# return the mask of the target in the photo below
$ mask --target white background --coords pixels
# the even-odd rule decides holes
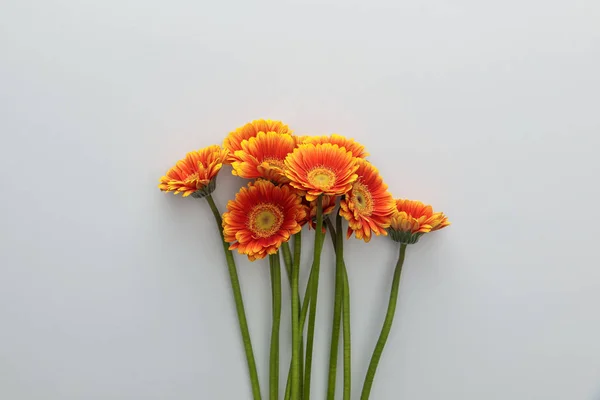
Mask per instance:
[[[2,176],[0,239],[0,398],[8,400],[250,399],[249,385],[225,264],[210,211],[204,202],[159,193],[157,181],[185,152],[221,141],[228,132],[254,118],[282,119],[299,134],[340,133],[364,142],[395,196],[421,199],[447,214],[454,225],[424,238],[408,252],[396,320],[375,381],[373,400],[597,400],[600,396],[600,264],[598,260],[599,210],[600,3],[594,0],[418,1],[235,2],[161,1],[4,1],[0,7],[0,169]],[[354,395],[358,397],[369,357],[384,314],[397,247],[388,238],[378,238],[367,245],[353,240],[346,244],[352,294]],[[266,261],[253,263],[237,258],[264,393],[267,387],[270,298]],[[313,399],[324,399],[332,297],[331,247],[326,243],[320,294]],[[242,182],[224,170],[215,196],[222,210]],[[281,345],[288,347],[289,311],[286,305]],[[312,231],[305,234],[307,264]],[[282,351],[282,366],[287,365],[289,353]]]

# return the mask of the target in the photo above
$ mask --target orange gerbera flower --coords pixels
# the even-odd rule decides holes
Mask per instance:
[[[273,132],[259,132],[256,136],[242,142],[241,145],[241,150],[236,151],[235,155],[236,159],[232,164],[233,169],[232,173],[246,179],[264,178],[279,183],[285,183],[289,181],[285,176],[284,171],[284,161],[287,155],[292,152],[296,145],[295,138],[288,134],[280,134]]]
[[[444,228],[450,224],[446,216],[441,212],[434,213],[432,207],[424,204],[419,201],[400,199],[396,199],[396,210],[392,216],[390,228],[388,230],[392,239],[395,241],[408,244],[416,243],[423,234]]]
[[[301,198],[286,185],[280,187],[267,180],[259,180],[240,189],[235,198],[227,203],[228,211],[223,214],[223,230],[225,241],[231,243],[230,250],[237,249],[239,253],[247,255],[250,261],[263,258],[268,254],[275,254],[282,243],[289,240],[290,236],[302,230],[299,222],[306,217],[306,212],[301,203]]]
[[[310,142],[299,146],[287,156],[284,163],[286,168],[285,173],[290,182],[291,186],[303,192],[308,201],[312,201],[322,194],[334,196],[343,194],[350,190],[353,182],[359,177],[355,172],[358,167],[357,163],[351,152],[335,144],[327,143],[314,145]]]
[[[216,184],[216,177],[228,155],[228,151],[217,145],[213,145],[202,149],[188,153],[184,159],[178,161],[175,166],[168,171],[165,176],[161,177],[159,187],[161,191],[179,193],[183,193],[183,197],[192,196],[198,198],[204,197],[214,191]]]
[[[363,145],[353,140],[340,135],[334,133],[329,136],[303,136],[298,139],[299,143],[305,143],[320,144],[327,143],[336,144],[340,147],[344,147],[348,151],[352,152],[353,156],[359,158],[365,158],[369,155],[366,151]]]
[[[256,136],[260,132],[273,132],[281,134],[292,134],[292,131],[288,127],[280,121],[259,119],[246,124],[229,133],[229,135],[224,139],[223,147],[229,150],[229,156],[226,163],[230,164],[237,160],[235,152],[242,149],[242,142]]]
[[[349,238],[354,231],[356,238],[369,242],[371,238],[371,233],[387,235],[386,228],[390,227],[391,217],[395,209],[395,203],[393,197],[387,190],[387,186],[383,181],[377,169],[370,163],[363,159],[357,159],[359,167],[357,171],[358,177],[357,181],[352,185],[351,191],[347,193],[340,203],[340,214],[348,221],[348,225],[347,237]]]

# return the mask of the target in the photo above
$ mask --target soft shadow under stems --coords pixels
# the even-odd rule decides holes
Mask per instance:
[[[227,263],[238,319],[248,366],[253,395],[253,400],[261,400],[261,394],[259,381],[247,321],[236,267],[232,252],[229,248],[229,244],[224,239],[221,215],[211,195],[210,194],[205,197],[213,213],[221,239]]]
[[[378,340],[371,359],[365,379],[360,399],[363,400],[368,400],[369,398],[373,382],[377,367],[390,332],[394,317],[399,289],[399,286],[404,259],[407,245],[402,243],[400,247],[399,257],[396,266],[394,274],[388,307],[383,326]]]

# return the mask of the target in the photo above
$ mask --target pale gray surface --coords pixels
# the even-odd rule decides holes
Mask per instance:
[[[592,0],[459,1],[285,2],[269,5],[252,2],[64,1],[4,1],[0,7],[0,164],[2,175],[0,242],[0,398],[10,400],[249,399],[249,387],[226,273],[210,211],[203,203],[159,193],[156,180],[187,151],[221,141],[226,132],[256,117],[282,119],[299,133],[339,132],[364,142],[395,195],[421,199],[446,212],[455,224],[409,248],[397,319],[375,383],[373,400],[594,400],[600,398],[600,264],[598,260],[599,206],[600,2]],[[390,241],[378,238],[368,245],[351,241],[347,253],[352,289],[354,393],[358,393],[385,306],[396,249]],[[262,382],[266,390],[270,301],[266,264],[238,261]],[[331,269],[324,268],[316,349],[314,399],[323,399],[329,336]],[[216,195],[222,209],[240,183],[226,172]],[[281,340],[287,344],[287,313]],[[323,260],[332,258],[328,243]]]

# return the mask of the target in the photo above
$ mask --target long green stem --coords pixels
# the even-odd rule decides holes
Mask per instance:
[[[290,287],[291,291],[293,287],[292,284],[292,268],[293,260],[292,256],[288,242],[284,242],[281,247],[282,253]],[[288,374],[286,382],[284,398],[286,400],[291,400],[291,393],[292,367],[294,362],[293,355],[288,369]],[[292,344],[293,346],[294,325],[292,317]],[[292,303],[292,314],[294,307]],[[293,290],[292,295],[293,297]]]
[[[311,285],[314,274],[313,275],[314,270],[311,269],[308,280],[304,298],[302,304],[299,321],[299,330],[301,337],[301,356],[300,358],[301,368],[300,372],[301,378],[304,374],[304,342],[303,338],[304,328],[310,304],[311,294]],[[288,374],[286,389],[285,400],[291,400],[291,379],[292,371],[290,362],[290,368]],[[304,384],[304,380],[302,377],[300,380],[300,385],[302,388]],[[303,396],[303,390],[300,394]]]
[[[304,380],[303,376],[304,372],[304,347],[303,334],[310,303],[311,295],[311,286],[314,274],[314,269],[311,268],[303,300],[301,302],[300,321],[299,328],[301,341],[300,346],[301,347],[300,354],[301,354],[300,359],[300,396],[302,399],[303,393],[303,386]],[[288,374],[285,396],[285,400],[290,400],[291,396],[291,362]],[[325,239],[325,235],[324,234],[320,241],[323,243]]]
[[[351,352],[350,307],[350,291],[347,270],[344,260],[343,265],[344,278],[343,285],[343,310],[342,315],[343,327],[344,377],[344,392],[343,399],[346,400],[350,399],[351,393]],[[343,240],[339,248],[336,245],[336,241],[338,237],[343,239],[343,234],[341,227],[341,218],[336,219],[336,225],[338,225],[337,234],[332,222],[327,217],[326,221],[328,229],[332,232],[334,244],[334,248],[337,254],[339,251],[343,256]]]
[[[314,342],[315,321],[317,308],[317,300],[320,264],[321,253],[323,245],[323,232],[322,199],[320,195],[317,199],[315,239],[313,263],[312,268],[314,275],[310,284],[310,291],[311,295],[310,304],[310,309],[307,334],[306,356],[305,360],[304,383],[304,400],[310,400],[312,358]]]
[[[293,259],[288,242],[284,242],[281,247],[286,269],[288,273],[288,278],[292,294],[292,302],[294,302],[294,297],[297,297],[296,306],[292,305],[292,358],[289,365],[284,398],[286,400],[290,400],[292,397],[292,376],[295,359],[298,359],[299,363],[298,365],[302,364],[302,357],[294,357],[294,345],[295,333],[299,326],[299,318],[301,306],[298,287],[294,292],[293,271],[298,273],[298,280],[299,278],[299,270],[301,251],[301,232],[300,232],[294,236],[294,255]],[[298,314],[294,318],[294,308],[297,307],[296,313]],[[302,331],[297,334],[301,335]]]
[[[342,219],[340,214],[338,213],[336,217],[336,229],[337,233],[336,238],[337,242],[336,251],[336,256],[341,259],[341,269],[343,292],[343,303],[342,307],[343,313],[343,367],[344,371],[343,388],[344,389],[343,396],[343,400],[349,400],[351,393],[351,342],[350,319],[350,291],[347,271],[343,255],[344,234],[342,230]]]
[[[269,255],[272,290],[272,329],[271,336],[270,359],[270,377],[269,400],[278,400],[279,396],[279,341],[280,331],[281,309],[281,290],[280,261],[279,254]]]
[[[344,378],[343,382],[344,388],[343,400],[349,400],[351,396],[351,341],[350,318],[350,291],[347,270],[344,262],[343,268],[344,276],[344,280],[343,287],[344,285],[343,308],[343,358]]]
[[[260,385],[249,331],[237,271],[234,259],[228,243],[224,240],[221,215],[211,195],[206,195],[206,199],[214,215],[218,230],[220,234],[228,268],[238,319],[248,366],[253,395],[253,400],[260,400],[261,396]]]
[[[301,232],[295,236],[294,251],[294,255],[292,267],[292,281],[291,296],[292,318],[292,365],[291,370],[292,374],[291,383],[291,400],[298,400],[300,392],[300,360],[301,356],[300,351],[301,337],[301,333],[299,329],[300,323],[299,276],[301,245]]]
[[[394,274],[388,307],[384,323],[378,340],[371,359],[365,379],[360,399],[365,400],[369,399],[370,394],[377,367],[390,332],[394,317],[399,289],[400,278],[406,250],[406,244],[402,243],[400,247],[400,251]]]
[[[338,213],[336,220],[337,225],[336,230],[338,232],[335,238],[336,259],[335,276],[334,301],[332,325],[332,330],[330,346],[329,371],[327,394],[327,400],[334,400],[335,396],[339,344],[340,334],[340,330],[342,315],[342,305],[344,295],[343,290],[343,280],[344,276],[343,263],[343,240],[341,236],[341,218]]]
[[[299,400],[302,395],[303,373],[303,339],[300,343],[300,348],[299,353],[300,351],[299,374]],[[286,385],[286,389],[284,399],[289,400],[291,399],[291,387],[292,389],[291,381],[292,377],[291,364],[290,362],[290,368],[288,372],[288,376]]]

